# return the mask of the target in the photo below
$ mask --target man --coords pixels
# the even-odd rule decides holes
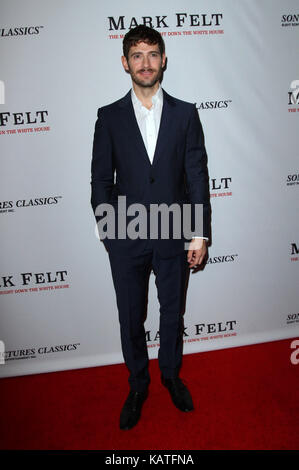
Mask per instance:
[[[182,358],[183,307],[188,269],[198,267],[206,257],[210,223],[209,189],[207,163],[203,132],[195,105],[173,98],[161,88],[160,83],[166,62],[164,41],[160,33],[148,27],[139,25],[124,36],[122,63],[124,70],[131,76],[132,88],[124,98],[99,109],[94,136],[91,185],[92,189],[91,202],[99,228],[104,219],[100,207],[109,204],[117,211],[114,220],[117,235],[121,216],[127,229],[132,221],[132,213],[127,212],[118,204],[120,195],[130,204],[142,203],[146,213],[148,225],[143,230],[143,236],[137,237],[121,236],[101,237],[109,256],[119,315],[122,349],[125,361],[130,373],[129,379],[130,391],[120,414],[120,429],[131,429],[139,420],[143,403],[147,397],[150,379],[148,369],[148,357],[144,326],[144,315],[146,308],[149,273],[153,268],[160,306],[160,347],[158,356],[162,383],[168,390],[175,406],[184,412],[193,410],[193,402],[189,391],[179,376]],[[203,206],[203,218],[202,233],[196,233],[197,237],[164,237],[158,221],[158,235],[151,238],[150,226],[151,220],[150,209],[153,204],[164,204],[169,206],[176,202],[180,208],[186,203],[191,204],[191,214],[194,226],[195,204]],[[184,247],[187,240],[189,248],[187,254]]]

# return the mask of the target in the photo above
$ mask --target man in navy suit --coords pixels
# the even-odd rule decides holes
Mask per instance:
[[[197,268],[204,260],[207,253],[206,245],[210,235],[210,210],[207,159],[202,128],[195,105],[171,97],[161,87],[160,83],[166,62],[164,41],[160,33],[151,28],[139,25],[124,36],[122,63],[125,71],[131,76],[132,88],[124,98],[99,109],[95,128],[93,148],[91,187],[91,202],[99,228],[107,227],[111,222],[106,207],[112,207],[114,216],[112,227],[116,230],[107,237],[100,229],[100,236],[108,252],[119,315],[122,349],[125,361],[130,373],[129,377],[130,391],[120,414],[120,429],[131,429],[139,420],[143,403],[147,397],[150,379],[148,369],[148,357],[144,325],[149,275],[153,268],[160,307],[160,345],[158,357],[162,383],[168,390],[174,405],[182,411],[193,411],[193,404],[190,392],[179,376],[182,359],[183,333],[183,317],[186,283],[190,268]],[[174,215],[170,213],[166,225],[169,230],[166,237],[161,219],[155,222],[157,231],[152,236],[151,225],[151,208],[160,204],[181,209],[185,203],[191,206],[192,230],[195,226],[195,207],[200,205],[202,212],[201,232],[191,236],[184,233],[179,236],[174,235]],[[127,211],[127,205],[141,204],[144,209],[139,236],[132,236],[132,226],[134,212]]]

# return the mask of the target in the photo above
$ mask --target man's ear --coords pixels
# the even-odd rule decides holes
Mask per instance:
[[[121,56],[121,59],[124,70],[128,73],[129,73],[129,69],[127,60],[125,56]]]

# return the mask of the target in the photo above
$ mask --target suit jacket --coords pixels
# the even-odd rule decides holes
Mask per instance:
[[[149,213],[150,204],[180,204],[191,203],[192,213],[192,231],[194,226],[194,204],[203,204],[203,232],[195,234],[210,238],[210,208],[209,181],[203,131],[195,105],[175,98],[166,93],[163,88],[163,108],[153,163],[149,159],[135,115],[130,90],[122,99],[98,109],[98,118],[95,125],[91,171],[91,203],[97,222],[102,218],[95,213],[98,204],[107,203],[114,205],[116,215],[115,219],[116,237],[118,228],[117,217],[117,196],[126,196],[126,206],[135,203],[142,203]],[[104,238],[103,242],[107,250],[122,255],[138,255],[146,245],[146,239],[114,238]],[[185,238],[183,233],[180,239],[161,239],[161,226],[159,220],[158,238],[153,241],[160,255],[164,257],[174,256],[184,250],[184,244],[192,238]],[[126,225],[137,216],[126,216]],[[172,222],[171,216],[169,222],[170,226]],[[116,179],[113,178],[116,170]],[[170,235],[172,232],[169,225]]]

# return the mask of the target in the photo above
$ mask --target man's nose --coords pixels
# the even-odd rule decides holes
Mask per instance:
[[[149,65],[149,57],[146,55],[144,55],[143,63],[144,67],[148,67]]]

